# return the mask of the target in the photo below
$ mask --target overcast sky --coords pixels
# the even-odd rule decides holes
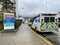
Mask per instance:
[[[60,11],[60,0],[18,0],[18,10],[19,14],[25,16],[23,15],[29,16],[27,15],[32,16],[33,14],[44,13],[58,13],[56,12]]]

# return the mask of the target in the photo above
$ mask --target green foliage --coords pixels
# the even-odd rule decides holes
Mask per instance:
[[[19,20],[15,20],[15,29],[18,29],[22,22]]]
[[[0,30],[3,30],[4,26],[3,25],[3,21],[1,21],[0,24]]]
[[[3,6],[5,9],[10,8],[12,7],[13,3],[9,0],[4,0],[2,6],[3,4]]]
[[[0,2],[3,2],[2,6],[3,6],[1,11],[0,12],[0,30],[3,30],[3,21],[4,13],[11,13],[10,9],[11,11],[13,8],[13,3],[9,0],[0,0]]]

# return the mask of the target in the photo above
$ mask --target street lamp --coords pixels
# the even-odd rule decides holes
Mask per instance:
[[[19,11],[18,10],[19,13],[17,14],[21,14],[20,13],[24,8],[25,7],[18,9]],[[20,17],[20,15],[17,16]]]

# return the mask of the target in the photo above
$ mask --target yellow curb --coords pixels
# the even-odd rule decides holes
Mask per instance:
[[[33,31],[31,31],[39,37],[50,45],[53,45],[49,40],[38,34]]]

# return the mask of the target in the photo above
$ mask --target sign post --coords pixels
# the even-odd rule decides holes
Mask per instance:
[[[4,13],[4,30],[14,29],[14,13]]]

